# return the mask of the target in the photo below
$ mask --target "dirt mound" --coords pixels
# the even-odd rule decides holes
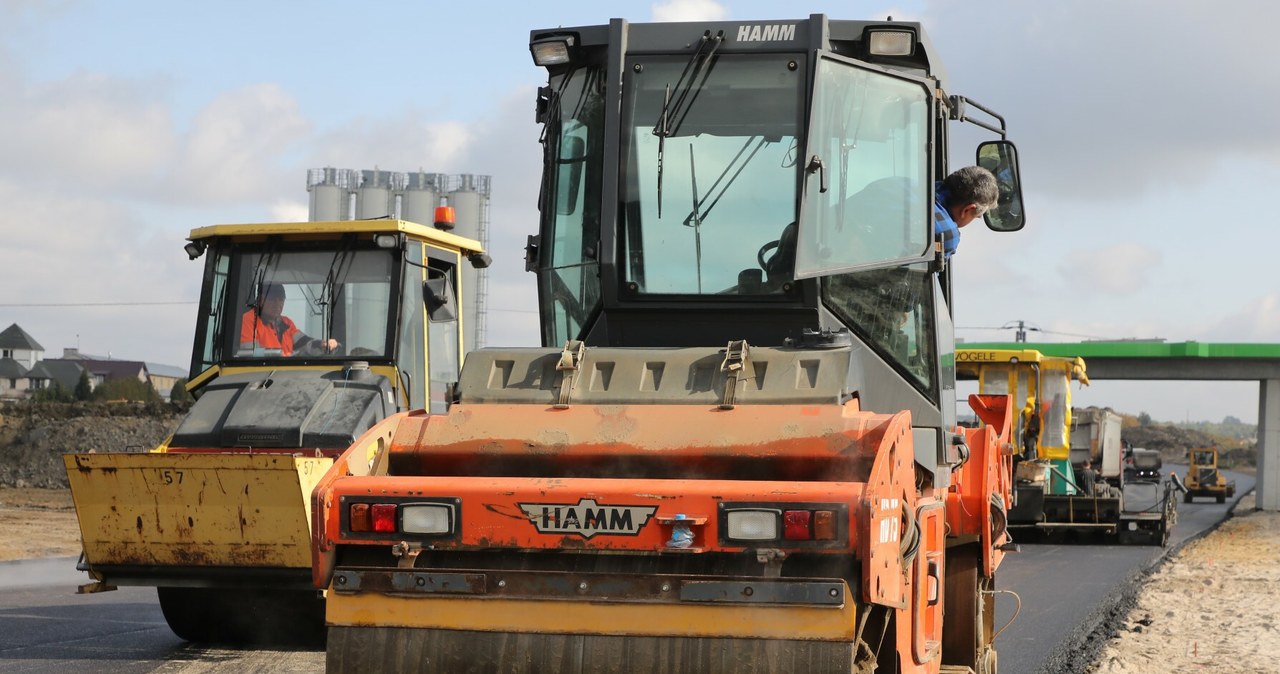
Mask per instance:
[[[141,451],[158,445],[176,428],[189,406],[169,403],[143,404],[85,403],[43,403],[0,406],[0,487],[66,488],[67,482],[62,454],[93,450],[100,452]]]

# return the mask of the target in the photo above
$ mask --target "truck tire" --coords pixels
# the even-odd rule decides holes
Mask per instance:
[[[322,647],[325,639],[324,602],[317,592],[296,590],[158,587],[157,594],[163,615],[171,630],[179,637],[189,642],[237,646]]]
[[[1226,496],[1224,493],[1221,493],[1216,495],[1216,502],[1220,504],[1222,504],[1225,502]]]
[[[1190,491],[1186,491],[1188,492],[1184,492],[1183,498],[1183,502],[1188,504],[1193,501],[1193,497]]]

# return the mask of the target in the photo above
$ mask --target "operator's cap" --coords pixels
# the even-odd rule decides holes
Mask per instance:
[[[268,283],[263,286],[261,293],[262,299],[285,299],[286,295],[285,289],[283,285],[278,283]]]

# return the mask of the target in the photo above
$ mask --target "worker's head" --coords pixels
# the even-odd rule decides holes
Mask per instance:
[[[283,285],[276,283],[267,283],[262,286],[257,305],[260,314],[265,318],[273,320],[281,315],[286,295]]]
[[[1086,459],[1083,463],[1083,467],[1087,469],[1090,468],[1092,464],[1090,459]]]
[[[996,205],[999,197],[999,187],[995,177],[990,171],[979,166],[971,166],[958,169],[942,181],[942,188],[946,195],[944,206],[958,227],[963,227],[981,216],[988,210]]]

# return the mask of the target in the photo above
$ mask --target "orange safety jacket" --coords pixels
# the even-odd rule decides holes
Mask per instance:
[[[278,321],[273,324],[262,320],[256,309],[250,308],[242,317],[240,343],[242,348],[252,348],[259,347],[267,349],[280,349],[283,356],[290,356],[293,352],[294,346],[300,332],[292,320],[284,316],[280,316]]]

